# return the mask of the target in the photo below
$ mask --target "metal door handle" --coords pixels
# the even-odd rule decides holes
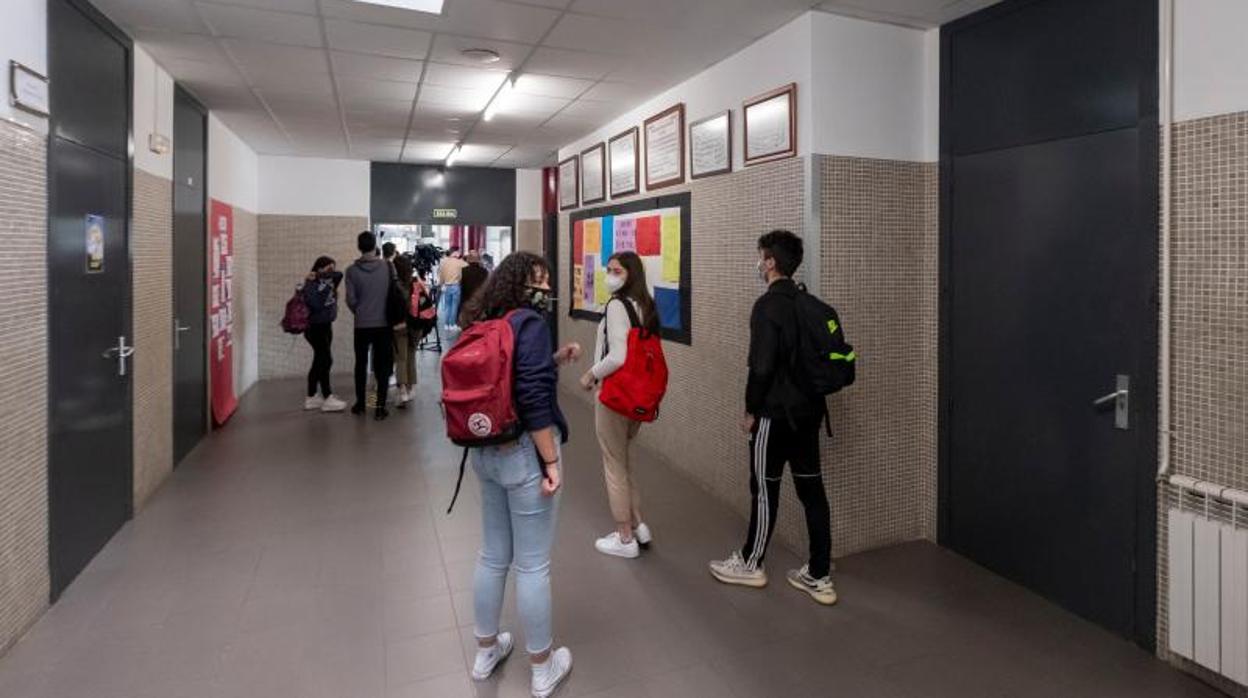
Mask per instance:
[[[1128,375],[1119,374],[1116,379],[1116,391],[1095,400],[1092,405],[1098,408],[1113,403],[1115,407],[1115,428],[1122,430],[1129,430],[1129,409],[1130,379]]]
[[[102,358],[109,359],[116,357],[118,362],[118,376],[125,376],[127,372],[127,359],[134,354],[135,348],[126,344],[126,338],[124,335],[119,337],[117,346],[109,348],[102,353]]]
[[[180,325],[178,319],[174,318],[174,330],[175,350],[180,349],[180,336],[182,332],[190,331],[193,327]]]

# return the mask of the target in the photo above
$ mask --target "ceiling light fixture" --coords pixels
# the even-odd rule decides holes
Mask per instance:
[[[501,60],[500,53],[491,49],[474,47],[461,50],[461,55],[477,63],[486,64],[491,64],[496,63]]]
[[[503,105],[514,89],[515,80],[509,76],[504,78],[504,82],[495,94],[493,98],[487,106],[483,115],[483,120],[489,122]]]
[[[462,148],[462,144],[456,144],[447,156],[445,162],[445,167],[449,168],[453,166],[459,155]]]
[[[352,0],[360,4],[368,4],[434,14],[441,14],[444,2],[444,0]]]

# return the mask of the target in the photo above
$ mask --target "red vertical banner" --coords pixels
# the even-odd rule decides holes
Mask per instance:
[[[212,199],[210,210],[209,259],[209,314],[210,318],[209,359],[212,411],[215,425],[223,425],[235,411],[237,403],[233,385],[232,350],[233,312],[233,211],[231,205]]]

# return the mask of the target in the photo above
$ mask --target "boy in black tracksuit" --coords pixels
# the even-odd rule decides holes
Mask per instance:
[[[755,304],[750,319],[749,373],[746,392],[746,413],[741,427],[751,436],[751,518],[744,546],[725,560],[710,563],[711,574],[723,583],[763,588],[768,580],[762,564],[775,523],[784,464],[790,463],[797,495],[804,507],[810,545],[810,563],[787,574],[788,582],[826,606],[837,602],[830,576],[830,514],[821,472],[819,434],[826,408],[822,398],[811,397],[798,388],[791,374],[797,343],[797,324],[795,299],[800,290],[791,278],[803,259],[802,239],[787,231],[773,231],[759,239],[759,276],[769,287]]]

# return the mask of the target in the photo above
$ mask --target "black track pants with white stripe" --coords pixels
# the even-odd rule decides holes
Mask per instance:
[[[799,422],[795,430],[787,420],[759,418],[751,438],[750,487],[752,498],[750,524],[742,554],[748,566],[756,567],[762,563],[774,529],[785,462],[790,464],[796,492],[804,508],[810,545],[809,573],[817,579],[828,575],[830,563],[830,513],[821,473],[819,435],[821,421]]]

